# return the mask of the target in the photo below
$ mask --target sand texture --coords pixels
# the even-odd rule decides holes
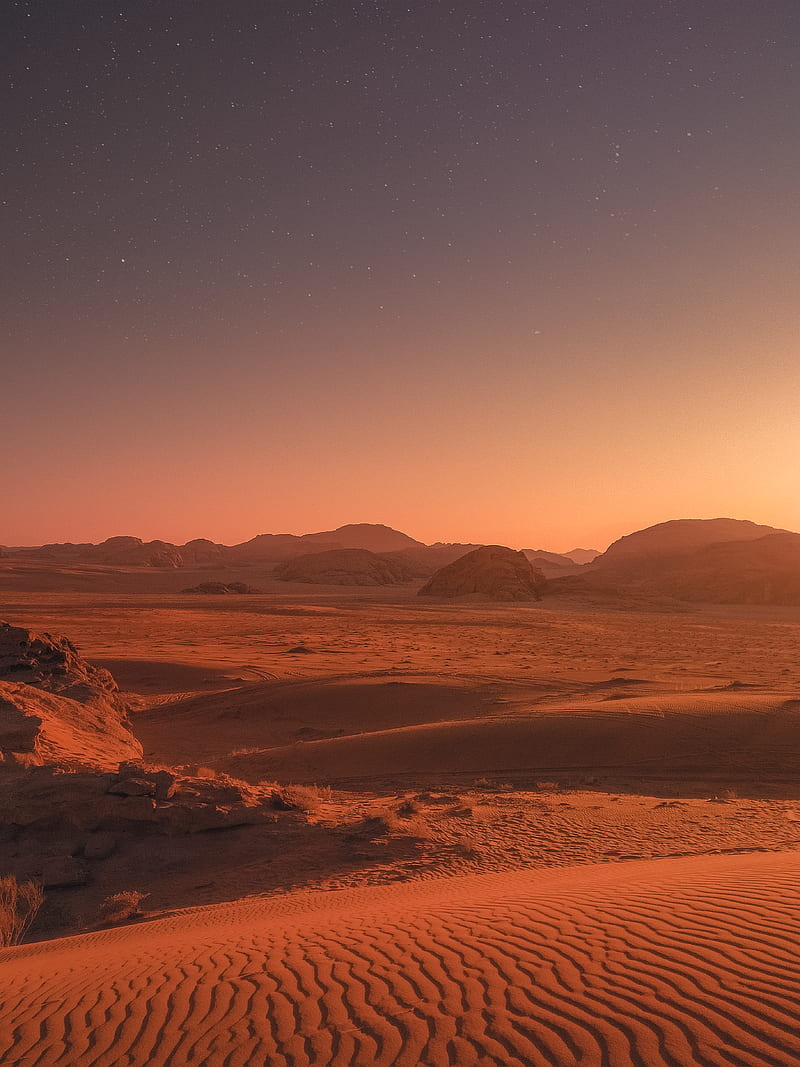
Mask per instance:
[[[14,949],[0,953],[0,1059],[8,1065],[80,1064],[85,1067],[137,1064],[414,1065],[482,1064],[641,1067],[731,1064],[793,1065],[800,1061],[796,1008],[800,995],[798,853],[658,861],[555,872],[437,880],[404,888],[359,890],[345,894],[290,894],[278,902],[256,900],[184,912],[153,924]]]
[[[544,601],[498,605],[418,599],[415,587],[303,587],[252,573],[262,593],[215,597],[156,590],[160,582],[187,583],[187,575],[150,567],[145,575],[63,569],[63,591],[21,588],[25,574],[14,572],[3,607],[13,624],[70,637],[87,663],[112,672],[144,756],[119,770],[110,732],[85,711],[87,768],[37,766],[15,737],[1,771],[0,873],[42,880],[46,898],[25,946],[0,951],[0,1064],[81,1067],[188,1065],[422,1065],[795,1067],[799,1062],[800,805],[798,610],[793,608],[671,608],[631,602],[627,610]],[[141,913],[108,919],[102,910],[110,895],[144,893]],[[75,716],[55,706],[43,727],[66,735]],[[61,698],[32,672],[38,702]],[[89,689],[71,687],[69,699],[91,700]],[[90,589],[113,579],[119,589]]]

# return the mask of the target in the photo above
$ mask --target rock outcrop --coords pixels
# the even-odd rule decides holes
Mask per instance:
[[[150,770],[139,761],[122,761],[114,772],[68,771],[56,766],[22,767],[0,763],[0,876],[11,874],[21,880],[33,879],[47,889],[76,888],[93,884],[107,860],[137,849],[137,843],[152,837],[181,837],[253,826],[268,831],[281,820],[284,824],[305,821],[300,813],[277,816],[271,788],[252,787],[225,777],[201,778],[163,770]]]
[[[483,546],[438,570],[419,592],[419,596],[453,598],[476,594],[481,594],[489,599],[501,601],[515,601],[538,600],[546,580],[531,564],[523,553],[501,546]]]
[[[408,561],[390,555],[379,555],[364,549],[340,549],[304,555],[282,564],[276,568],[275,575],[279,580],[331,585],[372,586],[394,585],[414,579],[414,570]]]
[[[24,628],[0,622],[0,757],[13,762],[42,763],[103,768],[117,765],[121,760],[141,757],[141,746],[132,733],[128,710],[110,673],[86,662],[67,638],[45,634],[37,635]]]
[[[130,832],[143,833],[193,833],[273,821],[271,791],[252,788],[224,777],[198,778],[163,770],[148,770],[138,759],[120,762],[115,772],[70,772],[53,766],[0,770],[0,781],[14,786],[0,792],[0,827],[16,827],[15,836],[25,830],[44,830],[93,835],[89,838],[92,851],[106,851],[110,835]]]

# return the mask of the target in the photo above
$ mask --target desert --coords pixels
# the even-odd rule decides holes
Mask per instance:
[[[424,545],[365,523],[320,537],[318,565],[307,540],[256,539],[257,549],[205,549],[203,567],[179,546],[114,539],[134,556],[115,563],[100,545],[5,550],[0,563],[0,750],[0,877],[42,887],[43,901],[21,943],[0,950],[0,1059],[11,1064],[513,1064],[517,1065],[794,1064],[800,1056],[794,1016],[800,985],[796,944],[800,837],[800,667],[797,660],[800,608],[778,576],[791,564],[792,535],[731,522],[665,523],[579,562],[554,563],[549,579],[529,561],[557,554]]]
[[[800,1067],[800,499],[798,475],[798,119],[800,3],[667,0],[648,4],[485,0],[292,0],[288,2],[13,0],[2,4],[4,126],[0,220],[0,1067]]]

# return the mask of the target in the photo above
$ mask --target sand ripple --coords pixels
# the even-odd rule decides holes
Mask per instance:
[[[227,1065],[409,1067],[443,1065],[683,1067],[690,1064],[789,1067],[800,1063],[796,1005],[800,1002],[800,852],[723,856],[462,878],[330,894],[304,893],[187,911],[154,923],[0,952],[0,1062],[9,1065]]]

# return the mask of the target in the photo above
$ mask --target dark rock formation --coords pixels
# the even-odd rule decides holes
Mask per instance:
[[[128,710],[110,673],[87,662],[66,638],[47,634],[37,635],[24,628],[0,622],[0,755],[4,759],[98,767],[115,766],[122,758],[138,758],[142,748],[132,734]]]
[[[275,574],[280,580],[319,584],[366,586],[392,585],[412,580],[415,572],[407,561],[395,556],[379,555],[364,549],[340,549],[301,556],[285,563],[276,568]]]
[[[684,601],[751,604],[800,604],[800,535],[740,520],[715,519],[711,520],[675,520],[623,537],[581,571],[581,580],[598,585],[608,583],[620,591],[662,596]]]
[[[504,601],[538,600],[545,583],[543,576],[535,570],[524,554],[502,546],[486,546],[469,553],[438,571],[419,592],[420,596],[453,598],[476,594],[481,594],[490,599]]]

